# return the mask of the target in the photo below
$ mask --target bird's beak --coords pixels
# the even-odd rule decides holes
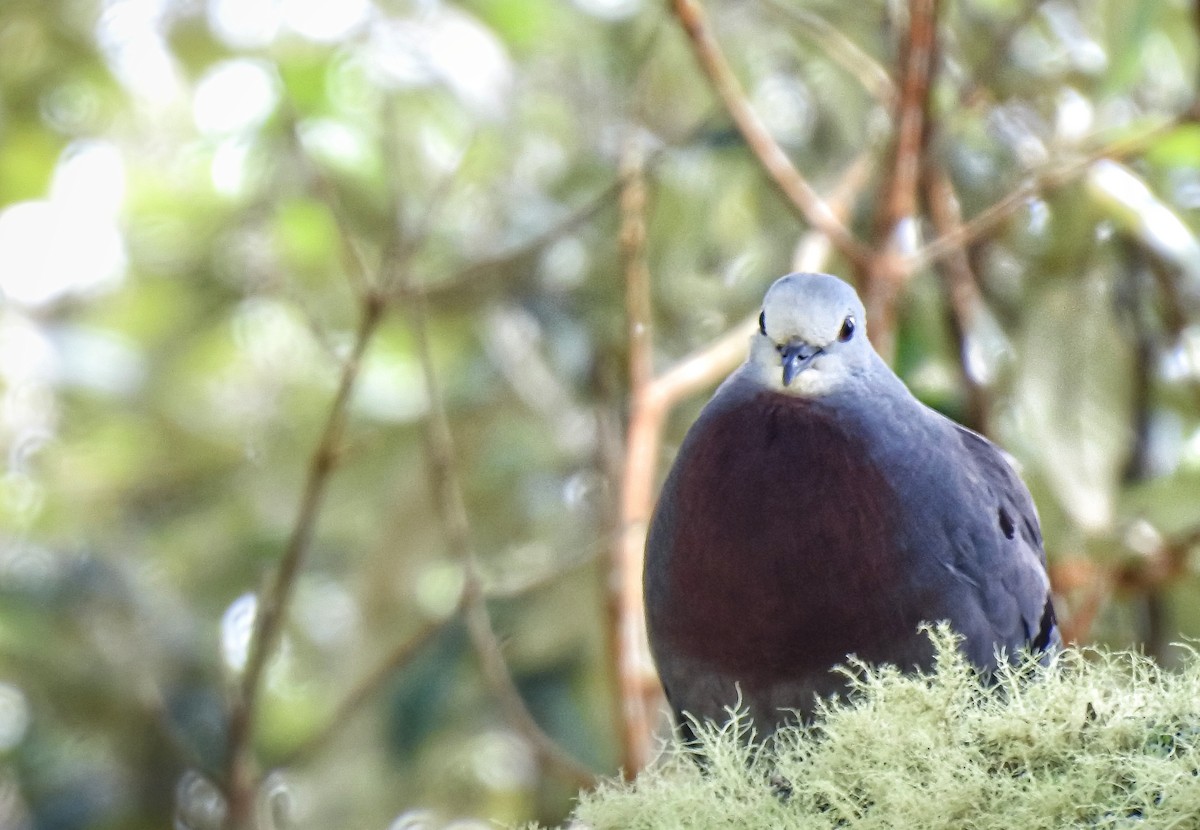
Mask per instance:
[[[781,350],[783,374],[782,379],[785,387],[790,386],[793,381],[800,373],[806,369],[817,356],[823,353],[822,349],[800,341],[791,341]]]

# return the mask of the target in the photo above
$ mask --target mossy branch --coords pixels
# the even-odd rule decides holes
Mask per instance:
[[[1196,717],[1200,699],[1200,658],[1190,648],[1181,671],[1167,671],[1142,654],[1091,649],[1065,651],[1044,667],[1035,655],[1023,655],[984,684],[956,647],[955,635],[942,626],[930,631],[938,657],[935,671],[913,676],[892,669],[850,664],[850,700],[828,702],[809,727],[786,726],[767,741],[753,741],[742,713],[724,725],[704,724],[698,729],[699,747],[669,744],[658,761],[632,782],[610,781],[582,797],[571,824],[599,830],[614,828],[852,828],[859,830],[956,828],[1046,830],[1068,827],[1123,827],[1156,828],[1192,826],[1200,810],[1200,730]],[[704,765],[695,763],[697,751],[704,754]]]

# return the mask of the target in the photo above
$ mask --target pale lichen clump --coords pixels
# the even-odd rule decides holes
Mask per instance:
[[[941,627],[930,632],[938,653],[937,670],[915,676],[850,664],[850,700],[822,705],[812,726],[785,728],[766,741],[754,741],[739,718],[720,728],[707,724],[698,728],[699,748],[668,745],[659,760],[629,783],[613,781],[582,795],[569,826],[594,830],[653,828],[891,829],[1054,830],[1069,828],[1200,828],[1200,656],[1190,648],[1181,669],[1166,671],[1141,654],[1070,648],[1044,667],[1035,656],[1022,658],[984,684],[955,647],[955,636]]]

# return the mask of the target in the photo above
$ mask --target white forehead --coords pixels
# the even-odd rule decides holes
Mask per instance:
[[[809,273],[796,273],[782,277],[769,288],[764,299],[763,310],[768,335],[777,342],[783,342],[796,336],[814,344],[824,344],[835,339],[847,316],[853,316],[858,327],[863,327],[865,323],[863,307],[854,289],[841,279],[827,274]]]

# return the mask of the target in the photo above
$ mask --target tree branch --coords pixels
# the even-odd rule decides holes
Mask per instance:
[[[991,235],[1034,197],[1045,194],[1073,182],[1099,159],[1121,160],[1142,153],[1153,141],[1184,123],[1195,120],[1200,112],[1195,104],[1175,117],[1136,136],[1121,138],[1100,146],[1075,159],[1049,166],[1034,174],[996,202],[954,230],[940,235],[918,251],[910,258],[906,268],[915,271]]]
[[[444,630],[461,616],[464,596],[461,592],[453,610],[441,618],[425,622],[418,630],[393,647],[391,651],[351,687],[344,697],[334,708],[325,725],[289,752],[280,763],[284,766],[290,766],[318,753],[336,736],[347,720],[353,717],[395,674],[409,663]],[[595,550],[586,555],[580,556],[557,567],[513,585],[484,585],[487,599],[514,599],[539,590],[595,561]]]
[[[642,549],[652,500],[644,485],[652,481],[657,450],[658,418],[647,408],[647,389],[653,379],[650,274],[646,258],[645,181],[645,153],[640,136],[633,132],[627,139],[622,154],[621,224],[619,238],[624,273],[630,395],[630,423],[622,468],[619,531],[615,538],[608,584],[609,638],[618,695],[622,771],[629,778],[649,761],[651,742],[653,701],[660,695],[645,639],[645,625],[641,586]]]
[[[353,243],[354,236],[333,185],[326,173],[312,158],[305,148],[300,133],[297,113],[288,106],[283,116],[286,120],[288,138],[317,195],[329,208],[338,231],[339,251],[345,273],[356,296],[363,296],[369,291],[368,270],[360,253]]]
[[[868,315],[867,332],[879,353],[889,360],[893,351],[896,306],[903,287],[913,272],[906,261],[904,247],[907,242],[899,237],[906,223],[915,223],[918,212],[918,196],[922,162],[928,137],[930,93],[937,64],[938,0],[914,0],[907,4],[909,23],[900,51],[895,119],[896,125],[889,168],[882,184],[874,224],[876,253],[867,269],[861,273],[861,288]]]
[[[778,15],[798,24],[802,33],[820,45],[831,60],[855,77],[872,98],[887,107],[892,105],[895,93],[895,86],[887,70],[867,52],[824,18],[813,12],[779,0],[765,0],[765,5]]]
[[[263,676],[267,663],[277,647],[297,578],[311,543],[313,532],[332,473],[336,467],[348,417],[348,404],[360,371],[363,355],[383,316],[384,306],[379,295],[369,294],[363,298],[358,329],[351,355],[343,366],[337,390],[316,447],[310,459],[306,481],[294,525],[273,580],[258,604],[246,662],[231,713],[229,744],[227,750],[227,783],[229,803],[229,825],[234,828],[248,827],[253,813],[253,803],[256,786],[252,742]]]
[[[750,105],[738,81],[711,32],[705,12],[697,0],[672,0],[672,6],[704,71],[737,128],[764,171],[796,215],[829,237],[836,250],[854,265],[864,269],[869,261],[869,252],[853,238],[844,225],[793,164]]]
[[[429,400],[429,414],[426,421],[426,438],[431,489],[450,553],[459,563],[463,573],[462,613],[486,683],[511,726],[521,734],[549,770],[580,787],[591,787],[595,781],[595,774],[567,754],[537,723],[521,699],[493,629],[476,558],[470,539],[470,527],[454,457],[453,443],[447,414],[431,356],[422,296],[411,294],[406,309],[422,366]]]
[[[280,762],[282,766],[289,766],[315,754],[335,737],[349,719],[381,688],[402,668],[413,659],[457,618],[460,608],[456,608],[452,613],[440,619],[429,621],[406,639],[397,645],[375,667],[356,683],[335,708],[325,725],[289,752]]]
[[[542,232],[510,249],[466,265],[449,277],[417,286],[410,285],[400,286],[400,294],[419,293],[430,300],[441,303],[479,290],[493,278],[509,273],[517,266],[535,256],[550,245],[583,225],[615,200],[622,187],[618,178],[581,206]]]
[[[959,249],[938,262],[951,328],[958,354],[958,366],[967,397],[967,412],[966,425],[987,435],[990,416],[990,404],[987,387],[971,372],[969,362],[970,328],[972,319],[984,303],[966,250]],[[924,174],[926,199],[933,225],[939,234],[954,233],[962,222],[960,205],[952,183],[944,168],[928,160]]]

